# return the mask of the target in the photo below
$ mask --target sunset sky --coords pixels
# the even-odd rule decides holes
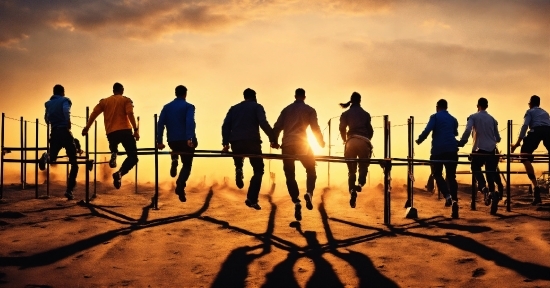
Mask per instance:
[[[352,92],[357,90],[363,97],[362,106],[374,116],[388,114],[393,125],[405,124],[410,115],[419,123],[426,123],[438,99],[445,98],[449,103],[449,111],[463,126],[468,115],[475,112],[477,99],[485,96],[489,101],[489,111],[498,121],[502,130],[509,119],[520,125],[531,94],[541,95],[541,107],[550,110],[550,1],[467,1],[332,0],[302,1],[297,0],[199,1],[128,0],[124,1],[44,1],[0,0],[0,84],[3,94],[0,98],[0,110],[10,117],[43,120],[44,104],[51,95],[54,84],[62,84],[73,103],[72,115],[84,117],[86,105],[93,109],[100,99],[111,95],[114,81],[125,85],[125,95],[133,99],[136,114],[141,117],[141,139],[137,147],[153,147],[153,115],[174,98],[174,88],[181,84],[188,88],[188,101],[195,105],[199,149],[221,149],[221,124],[229,107],[241,101],[243,90],[248,87],[256,90],[259,103],[264,105],[269,122],[273,124],[282,109],[293,101],[294,90],[300,86],[306,90],[306,102],[317,110],[320,126],[324,130],[330,117],[338,116],[344,111],[336,104],[348,101]],[[230,160],[196,159],[192,177],[200,175],[233,176]],[[392,157],[406,156],[406,126],[397,126],[392,129]],[[19,145],[17,121],[7,120],[8,146]],[[382,129],[376,129],[373,140],[375,157],[382,158]],[[337,137],[337,119],[333,119],[333,154],[342,156],[343,147]],[[416,148],[418,158],[428,158],[430,145],[429,140]],[[107,149],[102,116],[98,120],[102,149]],[[326,163],[319,167],[319,182],[325,181]],[[380,127],[383,119],[374,117],[373,126]],[[73,118],[74,124],[84,126],[84,119]],[[278,163],[276,167],[279,181],[284,177]],[[415,138],[425,125],[415,125]],[[373,176],[380,177],[380,168],[372,168]],[[73,127],[74,134],[80,134],[81,128]],[[345,177],[343,165],[338,175]],[[328,154],[326,147],[318,154]],[[515,125],[514,138],[520,129]],[[467,153],[470,145],[460,150]],[[162,171],[167,174],[167,162]]]

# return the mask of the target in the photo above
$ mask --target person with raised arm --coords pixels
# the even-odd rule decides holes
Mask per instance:
[[[298,185],[295,178],[295,161],[294,157],[300,161],[306,170],[306,191],[304,198],[307,210],[312,210],[313,206],[312,202],[316,179],[316,165],[315,158],[307,139],[306,129],[310,127],[320,146],[324,148],[325,144],[318,122],[316,110],[305,103],[306,94],[304,89],[298,88],[295,92],[295,101],[283,109],[275,124],[273,129],[275,143],[272,144],[272,148],[279,148],[278,139],[281,132],[283,132],[282,145],[281,145],[283,157],[287,155],[288,159],[283,159],[283,167],[286,179],[287,188],[293,203],[295,204],[295,218],[299,221],[302,219]]]
[[[371,141],[374,132],[372,127],[370,114],[361,107],[361,96],[358,92],[353,92],[348,102],[339,104],[343,108],[349,108],[347,111],[343,112],[340,118],[339,130],[345,146],[344,158],[353,158],[370,159],[372,155],[372,151],[373,147]],[[348,187],[350,195],[350,207],[355,209],[356,205],[357,192],[361,192],[364,185],[365,185],[369,166],[369,162],[362,161],[360,162],[347,162],[348,172]],[[359,176],[357,180],[356,173],[359,166]],[[358,179],[358,185],[355,183]]]
[[[93,110],[86,125],[81,132],[83,136],[87,135],[89,129],[97,117],[102,113],[104,114],[104,123],[111,154],[111,158],[108,165],[112,168],[118,167],[116,161],[118,150],[118,145],[122,144],[127,155],[119,170],[112,174],[113,180],[113,184],[116,189],[120,189],[122,176],[128,173],[138,162],[137,149],[136,141],[138,141],[140,137],[133,110],[133,103],[131,99],[123,95],[124,91],[123,85],[117,82],[113,86],[113,95],[109,97],[100,100]]]

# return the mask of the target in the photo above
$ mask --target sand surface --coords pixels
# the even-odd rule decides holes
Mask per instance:
[[[323,287],[550,287],[550,199],[543,193],[543,205],[532,207],[527,191],[513,190],[512,212],[507,212],[502,201],[496,216],[492,216],[479,195],[476,211],[470,210],[470,196],[466,185],[459,192],[460,219],[450,219],[450,211],[436,195],[417,188],[414,200],[419,216],[416,220],[405,218],[406,189],[393,187],[392,195],[392,226],[383,225],[383,193],[374,186],[359,193],[357,208],[350,208],[344,187],[317,188],[314,197],[314,210],[302,209],[303,221],[295,222],[293,207],[284,184],[271,185],[264,182],[260,198],[261,211],[256,211],[244,205],[247,189],[238,190],[233,183],[187,187],[187,203],[181,203],[169,186],[160,191],[159,211],[148,206],[155,189],[149,184],[140,186],[136,194],[132,184],[126,182],[120,191],[112,188],[111,183],[99,184],[97,196],[89,205],[77,204],[84,196],[84,188],[79,186],[72,201],[66,201],[62,183],[53,183],[49,199],[34,199],[34,187],[22,190],[16,185],[7,185],[0,209],[0,287]],[[45,194],[45,187],[40,185],[40,195]]]

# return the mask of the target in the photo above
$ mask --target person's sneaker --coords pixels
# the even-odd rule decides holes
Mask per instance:
[[[117,153],[111,153],[111,157],[109,163],[109,167],[112,168],[116,168],[117,166],[116,160],[117,156]]]
[[[94,160],[88,160],[86,164],[86,166],[88,170],[88,171],[92,171],[94,166]]]
[[[536,186],[534,190],[534,194],[533,202],[530,204],[534,206],[535,205],[540,204],[542,203],[540,195],[540,187]]]
[[[67,191],[67,193],[66,191],[64,195],[67,199],[68,200],[73,200],[74,198],[74,194],[73,196],[72,191]]]
[[[456,219],[460,218],[459,217],[459,207],[457,201],[453,201],[452,205],[452,209],[451,218]]]
[[[294,213],[295,218],[297,221],[301,221],[302,220],[301,209],[301,204],[299,203],[295,203],[295,215]]]
[[[38,162],[39,168],[42,172],[43,171],[46,169],[46,165],[49,159],[49,156],[47,152],[44,152],[39,160],[39,164]]]
[[[500,199],[500,197],[499,192],[493,192],[493,196],[492,203],[490,210],[490,214],[493,215],[495,215],[498,209],[498,203]]]
[[[350,204],[351,208],[355,208],[356,207],[356,203],[357,193],[356,191],[352,189],[350,192]]]
[[[178,160],[172,160],[170,171],[170,176],[173,178],[177,176],[177,170],[178,164]]]
[[[241,189],[245,186],[244,185],[243,179],[244,177],[242,169],[236,169],[236,179],[235,177],[236,184],[239,189]]]
[[[482,193],[484,194],[484,202],[485,206],[489,206],[491,204],[492,196],[488,189],[489,188],[484,187],[481,192]]]
[[[362,190],[362,186],[360,185],[356,185],[353,190],[356,192],[361,192]]]
[[[121,185],[121,178],[122,176],[120,172],[116,172],[112,174],[113,180],[113,184],[116,189],[120,189]]]
[[[261,208],[257,202],[254,203],[248,199],[246,199],[245,202],[245,204],[249,207],[253,208],[257,210],[261,210]]]
[[[451,206],[453,202],[452,203],[452,199],[450,195],[447,195],[445,198],[445,207],[449,207]]]
[[[309,192],[304,195],[304,198],[306,202],[306,207],[308,210],[312,210],[313,209],[312,200],[312,196],[310,192]]]

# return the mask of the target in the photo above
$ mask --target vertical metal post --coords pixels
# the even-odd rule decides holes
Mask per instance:
[[[477,190],[476,180],[474,172],[472,170],[471,177],[472,175],[471,180],[472,183],[471,188],[471,210],[476,210],[476,206]]]
[[[154,144],[155,142],[154,149],[155,155],[154,159],[155,165],[155,193],[153,198],[152,199],[152,205],[153,209],[158,210],[158,195],[159,191],[158,170],[158,149],[156,144],[157,126],[158,119],[157,114],[154,114]]]
[[[139,161],[138,161],[135,166],[135,192],[137,195],[138,191],[138,167]],[[137,127],[139,130],[140,122],[140,118],[138,115],[137,120]]]
[[[90,172],[87,168],[89,160],[90,162],[89,155],[89,133],[87,133],[85,137],[85,157],[86,161],[85,170],[85,183],[86,181],[85,187],[86,203],[88,204],[90,201],[89,188]],[[89,118],[89,108],[87,105],[86,110],[86,125],[87,125]]]
[[[391,224],[390,213],[390,207],[389,203],[390,199],[390,174],[391,164],[389,146],[390,141],[389,134],[389,126],[388,115],[384,115],[383,120],[384,118],[384,224],[389,225]]]
[[[25,189],[26,188],[27,178],[27,162],[26,164],[27,156],[27,149],[26,151],[27,145],[27,120],[25,120],[24,123],[24,145],[24,150],[22,151],[24,162],[22,163],[23,165],[23,187],[21,188]]]
[[[35,152],[35,159],[39,160],[38,159],[38,155],[39,155],[38,151],[39,143],[39,120],[40,119],[36,118],[35,131],[35,143],[36,147]],[[35,163],[35,198],[38,198],[39,195],[38,194],[39,189],[38,188],[38,163],[39,162]]]
[[[508,120],[507,134],[507,138],[506,169],[506,175],[507,173],[506,182],[506,193],[507,197],[506,204],[506,209],[509,213],[511,210],[511,194],[510,187],[511,179],[510,181],[511,172],[510,174],[511,164],[511,157],[510,153],[512,137],[512,120]]]
[[[21,146],[20,157],[21,161],[20,166],[20,177],[21,185],[22,189],[25,189],[24,178],[24,153],[23,149],[24,145],[24,121],[23,117],[20,117],[20,148]]]
[[[46,196],[49,197],[50,193],[50,161],[46,161]],[[48,154],[49,153],[50,141],[50,125],[51,124],[47,123],[46,143],[46,145]]]
[[[1,144],[0,142],[1,146],[2,153],[1,151],[0,174],[0,199],[3,199],[3,186],[4,169],[4,152],[5,154],[4,147],[4,139],[5,133],[4,135],[5,123],[5,113],[2,113],[1,133],[1,140],[0,138]]]
[[[328,141],[328,155],[330,158],[331,154],[331,146],[332,148],[331,141],[332,137],[331,136],[331,120],[333,119],[329,119],[328,124],[328,132],[329,136]],[[330,189],[330,162],[327,162],[327,171],[328,185],[327,185]]]
[[[97,187],[97,121],[94,121],[94,177],[94,187],[93,196],[91,197],[95,198],[96,197]]]
[[[413,207],[413,202],[414,184],[413,180],[414,174],[414,166],[413,162],[414,154],[414,134],[413,130],[414,126],[414,117],[410,116],[408,120],[408,157],[407,174],[408,172],[407,179],[407,201],[405,205],[405,208]]]

